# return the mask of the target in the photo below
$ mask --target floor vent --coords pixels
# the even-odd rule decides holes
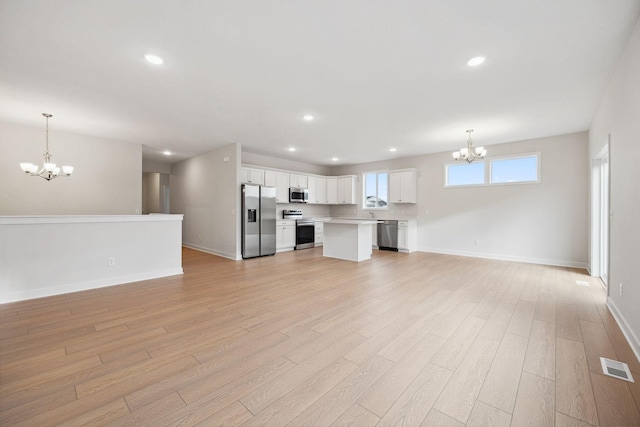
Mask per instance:
[[[604,374],[610,376],[630,382],[634,382],[634,380],[627,364],[622,362],[617,361],[600,357],[602,367]]]
[[[589,285],[590,284],[586,281],[580,281],[578,280],[577,279],[576,284],[580,286],[584,286],[588,287]]]

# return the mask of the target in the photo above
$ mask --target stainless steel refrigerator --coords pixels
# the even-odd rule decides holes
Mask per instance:
[[[276,188],[256,185],[243,184],[241,193],[242,215],[242,258],[250,258],[275,254],[276,250]]]

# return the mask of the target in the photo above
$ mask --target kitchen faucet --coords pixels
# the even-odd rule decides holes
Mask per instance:
[[[374,212],[373,211],[369,211],[369,214],[371,218],[374,218]]]

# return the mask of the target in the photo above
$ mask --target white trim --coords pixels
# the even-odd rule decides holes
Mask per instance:
[[[233,260],[240,260],[243,259],[235,254],[227,252],[219,251],[204,247],[188,243],[183,242],[182,245],[188,248],[196,250],[225,258]]]
[[[150,214],[148,215],[75,215],[29,216],[0,216],[0,225],[17,225],[40,224],[61,224],[68,223],[72,224],[83,223],[104,223],[127,222],[147,222],[170,221],[182,221],[184,214]]]
[[[418,251],[422,252],[443,254],[450,255],[470,257],[486,259],[521,262],[525,263],[545,265],[565,267],[585,269],[586,270],[588,263],[566,260],[535,258],[497,254],[484,253],[464,251],[450,250],[435,248],[419,248]]]
[[[8,303],[39,298],[71,293],[131,283],[141,281],[183,274],[183,270],[181,266],[180,268],[153,271],[122,276],[79,282],[62,286],[58,285],[55,286],[22,291],[13,292],[4,294],[0,297],[0,304]]]
[[[631,328],[620,311],[618,309],[612,299],[608,298],[607,301],[607,307],[614,318],[620,329],[625,337],[638,361],[640,362],[640,341]]]
[[[590,265],[590,274],[595,277],[602,277],[601,260],[601,215],[600,203],[601,195],[601,171],[602,159],[609,155],[610,133],[596,155],[591,160],[591,192],[590,197],[591,201],[590,222],[590,257],[589,261]]]

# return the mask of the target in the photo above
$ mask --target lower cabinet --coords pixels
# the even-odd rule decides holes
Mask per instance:
[[[323,246],[323,221],[316,221],[314,222],[315,230],[315,238],[314,236],[315,242],[315,246]]]
[[[296,242],[296,224],[295,220],[278,220],[276,224],[276,251],[280,252],[294,249]]]
[[[398,250],[401,252],[413,252],[417,250],[417,224],[416,220],[398,220]]]

